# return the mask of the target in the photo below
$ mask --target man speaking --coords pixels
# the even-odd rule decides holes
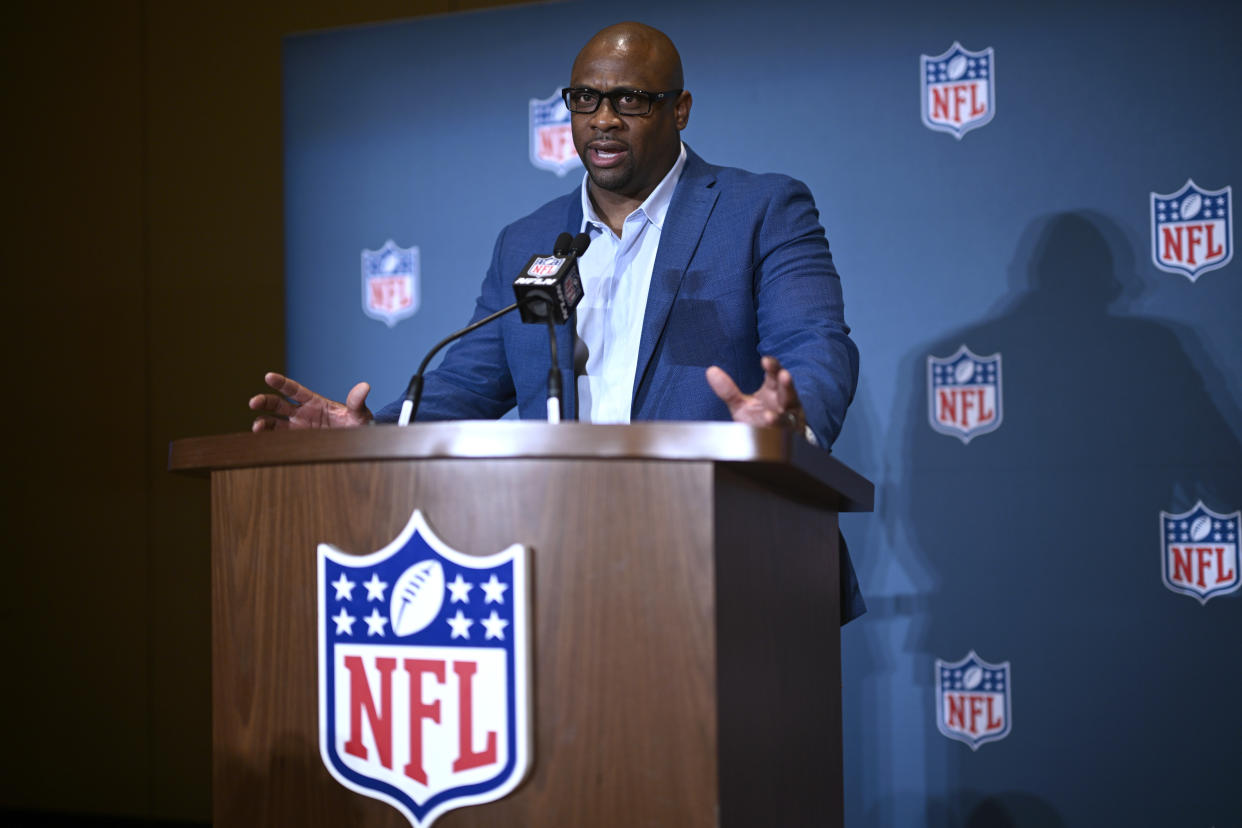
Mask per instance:
[[[571,113],[573,143],[587,171],[580,188],[504,228],[498,237],[473,318],[479,320],[512,302],[512,281],[528,260],[564,231],[589,233],[592,242],[579,262],[584,297],[576,312],[573,392],[566,396],[566,414],[586,422],[615,423],[636,420],[728,420],[795,430],[827,448],[838,434],[857,382],[858,354],[844,321],[841,286],[809,189],[784,175],[761,175],[706,163],[680,141],[692,109],[677,49],[664,33],[642,24],[627,21],[602,30],[578,53],[563,97]],[[510,315],[459,340],[425,381],[419,420],[499,418],[516,405],[523,419],[546,416],[547,333]],[[352,426],[397,420],[400,399],[372,415],[366,405],[368,383],[354,385],[343,404],[328,399],[279,374],[268,373],[265,382],[278,393],[253,396],[254,429]],[[847,555],[842,555],[843,621],[865,611]]]

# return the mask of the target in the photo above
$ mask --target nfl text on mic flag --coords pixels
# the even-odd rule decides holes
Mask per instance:
[[[583,294],[582,285],[577,266],[577,258],[584,253],[590,241],[589,236],[583,232],[572,240],[567,232],[558,236],[552,256],[533,255],[513,283],[516,298],[521,307],[522,320],[529,323],[542,322],[549,314],[553,323],[560,324],[567,322]],[[543,299],[543,306],[532,300]]]

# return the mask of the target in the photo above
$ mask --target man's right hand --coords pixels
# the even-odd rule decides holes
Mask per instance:
[[[253,422],[252,432],[292,428],[336,428],[362,426],[372,421],[373,417],[365,403],[371,387],[365,382],[360,382],[351,389],[344,404],[328,399],[277,373],[272,372],[265,375],[265,383],[279,394],[258,394],[249,400],[249,409],[260,412]]]

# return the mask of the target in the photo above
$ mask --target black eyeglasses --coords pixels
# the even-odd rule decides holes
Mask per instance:
[[[669,97],[679,95],[683,90],[677,89],[654,93],[635,89],[616,89],[604,92],[587,87],[570,87],[562,89],[562,96],[569,111],[580,114],[594,113],[605,98],[609,100],[616,114],[631,116],[644,116],[650,113],[654,103]]]

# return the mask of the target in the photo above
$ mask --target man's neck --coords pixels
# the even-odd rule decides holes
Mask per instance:
[[[654,188],[637,196],[626,196],[600,189],[590,182],[587,187],[587,192],[596,213],[619,238],[622,234],[622,228],[627,217],[644,202]]]
[[[624,194],[603,189],[587,176],[587,194],[597,216],[619,237],[626,219],[643,204],[668,176],[671,171],[677,164],[682,154],[682,145],[678,144],[677,151],[669,160],[658,180],[649,187],[640,192],[632,194]]]

